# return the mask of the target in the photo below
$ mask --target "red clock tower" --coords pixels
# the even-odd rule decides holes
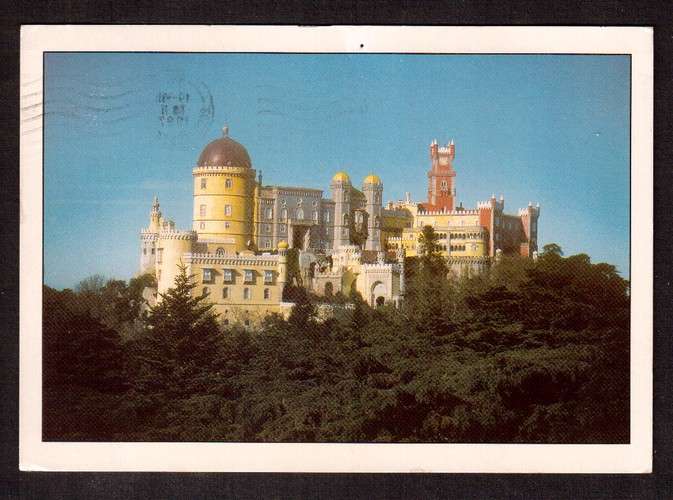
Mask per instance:
[[[455,178],[456,174],[453,168],[452,162],[455,157],[455,146],[453,140],[445,147],[439,147],[437,141],[433,140],[430,146],[431,169],[428,172],[428,202],[424,209],[431,211],[450,211],[454,210],[456,190],[455,189]]]

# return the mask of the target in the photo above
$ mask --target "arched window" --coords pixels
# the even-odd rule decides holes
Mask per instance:
[[[219,256],[224,256],[225,252],[224,248],[220,247],[218,247],[216,251],[216,255]]]
[[[228,179],[225,179],[225,188],[230,189],[228,188],[232,188],[232,180],[230,178],[226,178]]]
[[[343,214],[343,224],[346,225],[349,223],[349,215],[347,214]]]

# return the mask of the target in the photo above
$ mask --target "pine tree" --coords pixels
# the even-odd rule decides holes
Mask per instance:
[[[174,286],[161,295],[161,299],[150,311],[147,319],[146,334],[136,345],[138,364],[136,368],[134,387],[141,392],[154,395],[186,395],[203,388],[205,378],[213,371],[214,365],[218,360],[218,342],[220,334],[217,318],[212,309],[214,305],[209,302],[206,295],[197,295],[192,293],[196,285],[192,280],[193,276],[188,276],[184,266],[179,266],[179,272],[174,281]]]

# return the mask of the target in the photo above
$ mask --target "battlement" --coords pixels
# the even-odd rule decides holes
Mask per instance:
[[[228,165],[214,165],[212,166],[197,166],[193,168],[192,172],[194,176],[199,175],[216,175],[227,174],[236,175],[255,176],[256,174],[255,170],[247,167],[235,167]]]
[[[427,211],[419,208],[417,215],[419,216],[442,215],[478,215],[479,211],[475,209],[453,210],[431,210]]]
[[[205,264],[231,266],[263,266],[272,267],[277,265],[279,260],[279,256],[270,254],[254,255],[219,254],[209,253],[185,253],[183,257],[186,263],[199,264]]]
[[[197,232],[190,230],[186,231],[174,230],[162,230],[159,234],[159,238],[164,240],[168,239],[173,240],[191,240],[195,241],[197,238]]]
[[[529,202],[528,206],[525,208],[521,208],[517,211],[519,216],[530,215],[539,216],[540,210],[540,206],[538,202],[536,206],[533,206],[532,202]]]
[[[147,228],[143,228],[140,233],[140,237],[142,240],[149,241],[155,241],[158,237],[158,233],[151,230]]]
[[[388,272],[392,270],[394,272],[400,272],[401,270],[399,264],[395,263],[371,263],[369,264],[362,264],[361,267],[364,272]]]

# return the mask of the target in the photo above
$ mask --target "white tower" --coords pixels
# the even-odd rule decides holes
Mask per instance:
[[[333,248],[338,248],[341,246],[350,245],[351,209],[351,202],[350,198],[351,184],[349,176],[344,172],[338,172],[334,176],[330,185],[332,194],[332,198],[335,203],[334,222],[334,231]]]
[[[381,251],[381,231],[382,209],[382,201],[383,185],[380,178],[377,175],[371,174],[364,179],[363,186],[363,191],[366,198],[366,210],[368,215],[367,224],[367,239],[365,243],[365,250]]]

